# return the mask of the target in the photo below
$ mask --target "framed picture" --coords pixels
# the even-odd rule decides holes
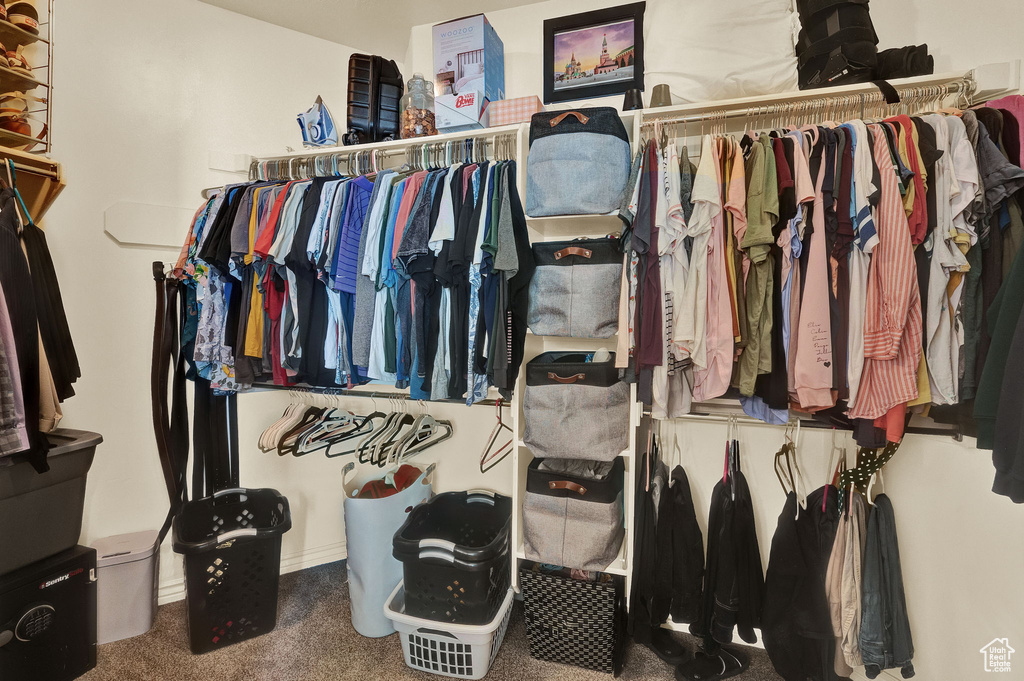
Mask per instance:
[[[644,90],[643,43],[643,19],[645,1],[551,19],[544,21],[544,102],[549,103],[620,94],[632,88]]]

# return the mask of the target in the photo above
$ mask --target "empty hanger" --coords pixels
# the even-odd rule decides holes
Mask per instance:
[[[485,473],[501,463],[513,450],[514,440],[512,428],[503,420],[503,401],[500,397],[495,403],[496,411],[496,422],[482,453],[480,461],[480,472]],[[496,449],[492,449],[499,441],[499,439],[504,431],[508,431],[509,439]]]

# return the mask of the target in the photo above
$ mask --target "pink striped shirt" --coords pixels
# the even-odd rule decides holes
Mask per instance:
[[[881,176],[881,200],[875,211],[875,221],[880,241],[873,252],[868,276],[864,342],[865,361],[856,406],[849,412],[852,418],[879,418],[894,409],[902,410],[907,402],[918,397],[917,373],[922,343],[922,319],[920,295],[909,227],[899,191],[886,136],[878,124],[869,126],[874,137],[874,160]]]

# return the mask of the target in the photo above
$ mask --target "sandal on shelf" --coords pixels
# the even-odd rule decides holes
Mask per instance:
[[[7,48],[0,42],[0,66],[5,67],[9,67],[10,63],[6,56]]]
[[[653,651],[662,661],[673,667],[680,665],[690,659],[690,653],[684,646],[673,637],[668,629],[658,627],[651,632],[651,640],[643,643],[646,647]]]
[[[675,675],[677,681],[717,681],[734,677],[746,671],[749,666],[749,660],[735,649],[721,647],[714,653],[697,652],[693,659],[676,668]]]
[[[40,102],[45,102],[45,100],[29,95],[21,91],[13,91],[0,94],[0,115],[23,115],[29,112],[29,100]]]
[[[28,76],[32,77],[32,69],[24,55],[23,50],[24,46],[20,46],[15,50],[6,50],[5,55],[10,69],[17,72],[22,73]]]
[[[35,35],[39,35],[39,18],[38,11],[33,1],[29,0],[20,0],[10,4],[6,9],[7,20],[14,25],[26,31]]]
[[[7,21],[7,11],[6,4],[5,0],[0,0],[0,21]]]

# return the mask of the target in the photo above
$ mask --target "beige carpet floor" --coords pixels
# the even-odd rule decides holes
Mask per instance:
[[[442,677],[414,671],[405,666],[398,635],[373,640],[358,635],[351,626],[344,563],[339,562],[282,576],[278,624],[273,632],[205,655],[193,656],[188,647],[184,601],[160,607],[154,629],[142,636],[99,647],[97,668],[83,677],[82,681],[321,681],[344,679],[367,681],[410,679],[425,681]],[[608,681],[612,676],[569,666],[538,661],[529,656],[521,605],[517,604],[504,642],[487,678],[496,681],[539,679],[558,681]],[[673,680],[672,670],[643,646],[631,646],[626,653],[626,666],[620,679]],[[749,648],[751,668],[739,678],[745,681],[779,681],[764,651]],[[684,636],[686,644],[692,648],[694,639]]]

